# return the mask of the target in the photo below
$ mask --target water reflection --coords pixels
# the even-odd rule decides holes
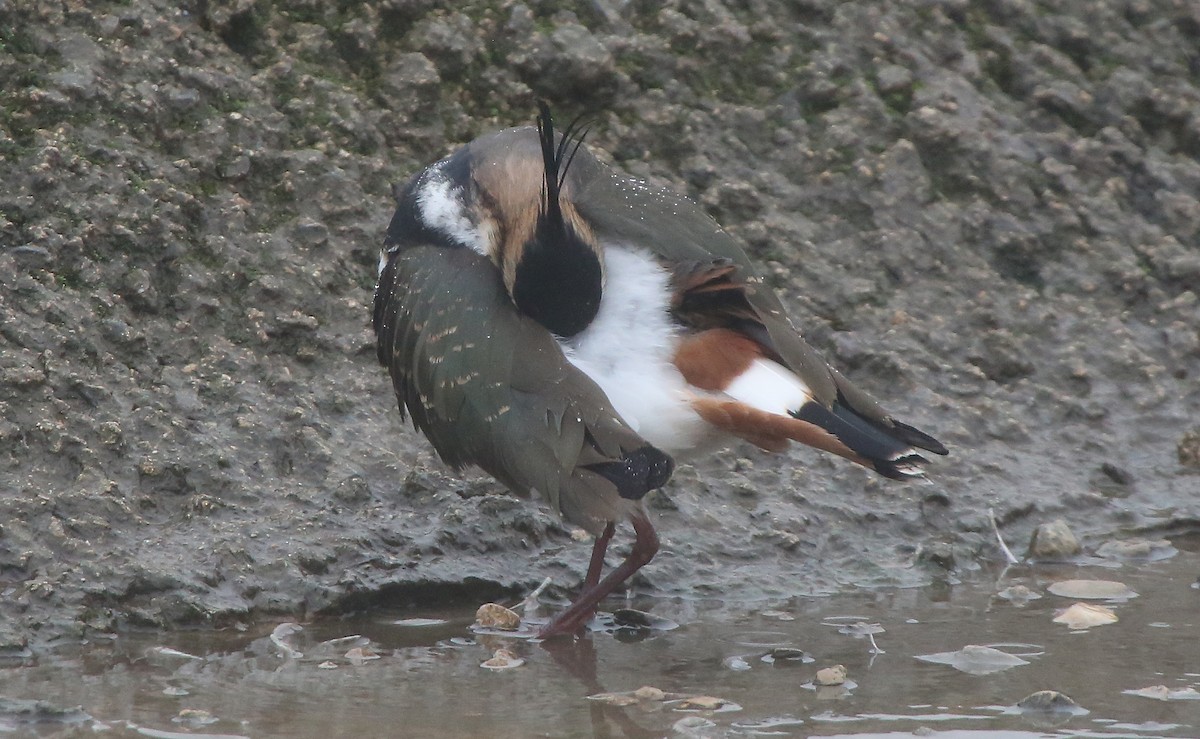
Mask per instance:
[[[35,736],[64,736],[110,729],[109,736],[405,736],[422,737],[897,736],[935,729],[939,737],[1144,736],[1200,736],[1200,647],[1197,643],[1200,597],[1193,587],[1200,557],[1186,550],[1173,558],[1099,567],[1010,567],[1000,579],[926,589],[861,591],[830,597],[751,603],[640,599],[633,605],[656,616],[646,623],[679,625],[674,629],[609,625],[584,639],[543,642],[469,631],[472,613],[376,613],[358,619],[292,625],[271,623],[243,631],[123,634],[0,662],[0,730]],[[1068,580],[1118,580],[1140,597],[1100,601],[1119,621],[1080,632],[1052,621],[1073,599],[1053,594],[1051,584]],[[520,664],[499,671],[480,667],[502,649]],[[838,666],[845,668],[841,683],[819,685],[818,672]],[[962,671],[982,660],[990,669]],[[1001,659],[1013,669],[990,670]]]

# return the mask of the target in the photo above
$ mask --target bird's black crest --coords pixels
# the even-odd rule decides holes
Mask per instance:
[[[545,197],[544,208],[557,210],[559,206],[559,194],[570,166],[588,132],[587,128],[582,126],[583,115],[576,117],[564,131],[560,141],[555,145],[554,127],[552,115],[548,104],[544,101],[538,101],[539,115],[537,123],[543,158]]]
[[[586,132],[579,133],[579,119],[573,121],[556,144],[552,115],[546,103],[539,102],[538,130],[544,169],[543,197],[533,235],[525,245],[517,267],[512,292],[513,299],[519,309],[555,334],[565,337],[574,336],[589,325],[598,311],[602,289],[602,270],[598,254],[564,217],[561,200],[561,191],[571,163],[578,152]]]

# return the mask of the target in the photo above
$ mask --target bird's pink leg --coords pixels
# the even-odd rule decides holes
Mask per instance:
[[[549,622],[538,635],[542,638],[573,633],[581,629],[593,615],[599,602],[646,564],[652,560],[659,548],[659,541],[653,526],[647,518],[638,516],[631,519],[635,532],[635,541],[629,556],[609,574],[591,587],[586,587],[573,604]],[[588,575],[589,581],[595,568],[597,576],[599,569],[596,555],[598,550],[602,552],[601,542],[606,549],[611,534],[607,528],[594,546]],[[602,565],[603,556],[601,552],[599,560]]]
[[[615,530],[615,522],[609,521],[602,533],[595,541],[587,573],[581,593],[595,586],[599,581],[604,562],[605,554]]]

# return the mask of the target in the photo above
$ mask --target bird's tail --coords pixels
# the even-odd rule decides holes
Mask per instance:
[[[791,440],[834,453],[896,480],[920,476],[926,459],[918,449],[946,455],[947,449],[932,437],[885,414],[874,402],[833,370],[826,370],[836,392],[832,402],[821,402],[798,374],[766,355],[761,345],[744,335],[722,328],[699,333],[682,343],[674,362],[690,385],[713,394],[698,395],[691,401],[695,411],[711,424],[773,452],[784,449]]]
[[[947,449],[937,440],[913,427],[890,418],[878,421],[856,412],[840,392],[837,401],[829,407],[815,401],[809,401],[790,414],[796,420],[825,430],[852,453],[851,459],[872,468],[880,474],[893,479],[904,479],[923,475],[922,466],[929,461],[916,450],[921,449],[944,455]]]

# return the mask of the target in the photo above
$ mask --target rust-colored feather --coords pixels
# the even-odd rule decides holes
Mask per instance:
[[[821,427],[792,417],[766,412],[735,400],[706,397],[699,397],[692,400],[692,406],[702,418],[713,425],[771,452],[783,451],[791,440],[839,455],[863,466],[872,467],[871,461],[857,454],[833,435]]]
[[[761,346],[746,336],[730,329],[718,328],[700,332],[682,340],[674,356],[674,363],[690,386],[708,391],[717,392],[725,390],[734,379],[746,371],[754,360],[764,355]]]

